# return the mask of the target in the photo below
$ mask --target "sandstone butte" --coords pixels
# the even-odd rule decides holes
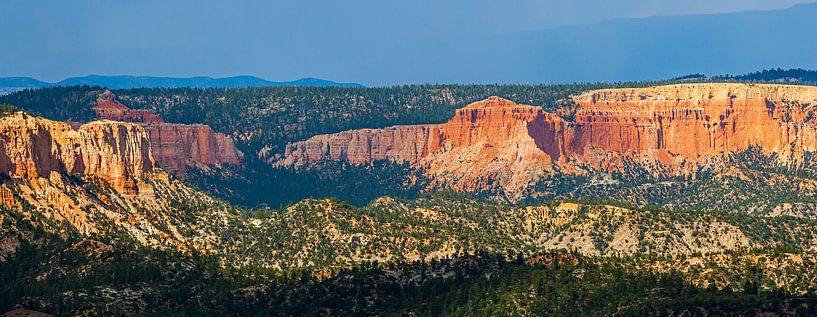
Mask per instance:
[[[184,176],[188,165],[210,166],[231,165],[239,165],[243,156],[241,152],[237,150],[232,140],[227,136],[221,133],[214,132],[209,126],[200,124],[181,124],[167,123],[159,116],[148,110],[140,109],[130,109],[115,100],[115,95],[109,91],[104,91],[99,97],[93,109],[99,118],[115,121],[132,122],[141,125],[149,135],[153,154],[159,166],[178,175]]]
[[[692,175],[697,167],[725,154],[742,151],[755,146],[767,153],[776,153],[780,159],[791,162],[802,158],[803,153],[817,150],[817,126],[813,106],[817,104],[817,87],[805,86],[713,83],[709,84],[683,84],[643,88],[594,90],[573,97],[572,118],[547,112],[539,107],[519,104],[497,97],[491,97],[457,110],[453,118],[442,124],[396,126],[380,129],[363,129],[318,136],[288,145],[284,154],[273,163],[277,166],[305,166],[321,160],[344,160],[354,164],[364,164],[379,160],[407,163],[423,170],[435,184],[466,191],[480,190],[491,184],[501,186],[506,192],[517,193],[539,178],[557,173],[577,174],[592,170],[607,172],[624,172],[626,166],[638,166],[657,175]]]
[[[150,140],[147,133],[141,126],[131,123],[104,121],[97,121],[82,125],[75,130],[65,123],[52,121],[19,112],[0,119],[0,172],[25,179],[32,180],[52,177],[52,172],[60,175],[81,174],[104,180],[119,191],[134,193],[137,189],[137,180],[154,168],[154,161],[150,148]]]

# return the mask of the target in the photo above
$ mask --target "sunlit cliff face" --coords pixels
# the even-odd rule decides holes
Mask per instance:
[[[493,182],[511,192],[518,192],[538,179],[558,171],[565,174],[582,173],[589,169],[606,172],[621,171],[628,164],[635,164],[656,175],[688,175],[696,172],[698,165],[714,157],[758,147],[766,153],[777,153],[782,160],[797,161],[803,153],[817,150],[817,128],[814,117],[814,106],[817,102],[817,87],[774,85],[724,84],[685,84],[633,89],[615,89],[591,91],[572,98],[576,106],[572,118],[565,118],[535,106],[521,105],[495,96],[459,109],[451,120],[443,124],[398,126],[381,129],[365,129],[318,136],[288,145],[284,156],[274,164],[281,166],[304,166],[322,160],[344,160],[358,165],[380,160],[409,163],[423,168],[434,183],[461,190],[478,190]]]
[[[237,150],[232,140],[226,135],[213,131],[211,127],[201,124],[184,124],[166,123],[161,117],[146,109],[130,109],[115,100],[116,96],[109,91],[104,91],[99,97],[93,108],[98,118],[115,121],[130,122],[138,124],[146,131],[149,137],[154,157],[161,167],[178,175],[184,176],[189,164],[199,164],[207,166],[225,165],[240,165],[243,154]]]

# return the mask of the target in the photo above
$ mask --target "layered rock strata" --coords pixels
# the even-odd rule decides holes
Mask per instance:
[[[150,137],[141,124],[104,120],[96,121],[73,128],[66,123],[52,121],[20,112],[0,118],[0,216],[6,240],[0,244],[18,243],[26,237],[12,234],[22,218],[29,221],[39,230],[60,235],[78,234],[98,238],[102,236],[115,237],[128,236],[141,245],[180,250],[196,249],[201,252],[212,252],[214,245],[232,247],[221,243],[213,228],[233,222],[237,215],[229,206],[187,186],[164,171],[155,168]],[[15,248],[0,249],[0,262]],[[40,239],[39,231],[33,238]]]
[[[637,89],[613,89],[588,92],[573,99],[578,106],[575,116],[576,123],[570,135],[559,143],[567,145],[559,149],[559,155],[569,157],[579,156],[596,163],[599,159],[588,155],[588,149],[602,149],[608,152],[619,153],[631,156],[644,154],[665,166],[677,167],[687,163],[693,166],[703,158],[741,151],[753,146],[759,147],[768,153],[774,152],[784,159],[800,159],[803,152],[817,150],[817,142],[813,107],[817,102],[817,87],[802,86],[732,84],[686,84]],[[689,171],[675,169],[678,174]]]
[[[721,154],[738,152],[756,146],[785,160],[796,161],[806,152],[817,150],[817,131],[814,107],[817,103],[817,87],[804,86],[736,84],[684,84],[644,88],[596,90],[572,97],[576,106],[570,118],[547,112],[538,107],[518,104],[498,97],[492,97],[459,109],[451,120],[443,124],[400,126],[381,129],[365,129],[318,136],[288,145],[285,154],[273,164],[280,166],[303,166],[320,160],[345,160],[357,165],[383,159],[423,167],[431,178],[450,187],[466,190],[478,190],[493,182],[512,192],[517,192],[539,177],[558,171],[565,173],[580,173],[588,168],[607,172],[620,171],[633,164],[655,174],[682,175],[694,173],[700,165]]]
[[[132,122],[141,125],[149,135],[154,156],[159,166],[178,175],[185,175],[187,167],[191,165],[207,166],[234,165],[240,165],[243,154],[237,150],[232,140],[227,136],[221,133],[214,132],[209,126],[200,124],[181,124],[165,123],[161,117],[147,110],[138,110],[130,109],[115,100],[115,97],[109,90],[100,95],[93,109],[99,118],[116,121]]]
[[[28,115],[20,112],[0,119],[0,172],[27,179],[48,178],[55,172],[61,174],[82,174],[102,179],[117,189],[126,192],[134,192],[137,188],[136,179],[154,168],[154,159],[150,150],[150,140],[146,131],[138,124],[109,121],[99,121],[86,124],[75,130],[65,123],[52,121]]]

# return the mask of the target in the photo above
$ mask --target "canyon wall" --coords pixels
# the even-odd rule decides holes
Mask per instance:
[[[28,179],[47,178],[54,172],[61,174],[81,174],[101,178],[117,189],[126,192],[136,191],[136,180],[154,167],[154,160],[150,150],[150,138],[141,126],[131,123],[104,121],[94,122],[80,126],[77,130],[73,130],[68,124],[35,117],[20,112],[0,119],[0,172]]]
[[[193,165],[205,166],[240,165],[243,154],[237,150],[232,140],[226,135],[213,131],[208,125],[196,124],[191,125],[167,123],[159,116],[148,110],[140,109],[130,109],[115,100],[115,95],[108,91],[104,91],[99,97],[93,108],[98,118],[115,121],[131,122],[141,125],[149,135],[154,156],[159,166],[180,176],[184,176],[188,166]]]
[[[364,129],[347,131],[335,134],[319,135],[312,138],[307,141],[289,144],[286,149],[286,156],[277,164],[284,165],[298,165],[320,161],[325,159],[332,160],[346,160],[355,164],[367,163],[379,160],[388,160],[401,163],[405,162],[415,163],[432,152],[439,150],[442,140],[440,127],[435,125],[410,125],[408,126],[398,126],[381,129]]]
[[[399,162],[417,163],[433,153],[440,152],[444,145],[447,150],[479,144],[491,144],[504,142],[525,122],[533,120],[543,112],[537,107],[516,104],[510,101],[497,97],[492,97],[486,100],[474,103],[457,111],[455,116],[449,122],[442,124],[394,126],[381,129],[365,129],[345,131],[340,133],[315,136],[305,141],[288,144],[284,156],[275,164],[282,165],[301,165],[324,160],[345,160],[355,164],[368,163],[379,160],[388,160]]]
[[[518,194],[535,180],[553,173],[553,160],[548,154],[540,149],[530,132],[533,128],[532,123],[547,116],[539,107],[516,104],[508,100],[497,97],[491,97],[457,110],[455,116],[447,122],[441,125],[443,144],[440,150],[431,153],[417,162],[417,166],[422,166],[433,183],[432,186],[440,186],[465,191],[479,191],[499,187],[509,193]]]
[[[492,97],[457,110],[453,118],[445,124],[399,126],[380,129],[368,129],[347,131],[336,134],[315,136],[305,141],[288,144],[284,157],[273,163],[277,166],[303,166],[322,160],[343,160],[355,164],[363,164],[378,160],[388,160],[423,167],[436,184],[460,190],[475,191],[498,184],[513,191],[518,191],[529,184],[531,179],[539,178],[552,172],[552,161],[548,154],[540,150],[530,133],[530,122],[547,115],[538,107],[516,104],[508,100],[497,97]]]
[[[215,166],[224,164],[235,165],[240,165],[241,153],[236,149],[232,140],[226,135],[214,132],[208,125],[196,124],[192,125],[163,123],[155,125],[142,125],[149,135],[154,156],[160,167],[178,174],[184,175],[187,166],[191,164],[201,164],[207,166]]]
[[[498,97],[492,97],[457,110],[455,116],[446,123],[434,125],[417,125],[347,131],[336,134],[321,135],[287,145],[285,154],[275,162],[275,166],[303,166],[321,160],[345,160],[358,165],[381,159],[408,163],[424,168],[431,179],[457,189],[478,190],[493,182],[516,193],[535,180],[556,170],[562,173],[582,173],[588,168],[607,172],[618,171],[635,164],[655,174],[680,175],[695,173],[699,164],[717,155],[742,151],[755,146],[786,161],[797,161],[806,152],[817,150],[817,131],[814,111],[817,104],[817,87],[806,86],[738,84],[682,84],[643,88],[595,90],[573,97],[576,106],[570,119],[543,111],[540,107],[520,105]]]
[[[817,135],[813,118],[813,105],[817,104],[817,87],[803,86],[733,84],[687,84],[637,89],[612,89],[589,92],[573,98],[577,106],[573,134],[557,140],[565,144],[562,155],[569,157],[579,156],[591,162],[600,161],[589,153],[588,149],[602,149],[608,152],[631,154],[647,154],[664,165],[680,166],[683,161],[694,163],[699,159],[721,154],[741,151],[756,145],[768,153],[775,152],[785,159],[798,158],[803,152],[817,149]]]

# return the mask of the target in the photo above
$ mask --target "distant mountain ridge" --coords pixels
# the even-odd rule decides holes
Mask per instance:
[[[294,81],[274,82],[252,76],[239,76],[216,78],[202,76],[192,77],[167,77],[145,76],[115,75],[117,76],[89,75],[81,77],[71,77],[55,83],[44,82],[30,77],[6,77],[0,78],[0,94],[7,93],[28,88],[38,88],[60,86],[89,85],[96,85],[114,89],[145,88],[178,88],[182,87],[201,88],[231,88],[273,86],[308,86],[331,87],[350,87],[361,88],[365,86],[355,83],[342,83],[316,78],[302,78]]]

